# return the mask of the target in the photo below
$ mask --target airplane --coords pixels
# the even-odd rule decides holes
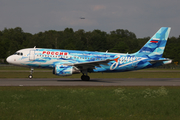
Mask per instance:
[[[33,72],[34,68],[48,68],[52,69],[53,74],[61,76],[66,76],[71,75],[77,73],[82,73],[81,80],[86,81],[90,81],[90,76],[89,78],[88,73],[95,72],[121,72],[137,70],[154,67],[160,66],[165,64],[169,64],[173,61],[171,59],[162,57],[166,44],[171,28],[169,27],[161,27],[154,35],[140,50],[136,52],[131,54],[125,53],[112,53],[108,51],[104,52],[82,51],[76,50],[52,49],[40,48],[33,47],[35,48],[27,48],[19,50],[14,54],[10,56],[6,59],[8,63],[15,65],[28,67],[31,68],[30,74],[29,77],[31,80],[33,77]]]
[[[80,19],[85,19],[85,17],[80,17]]]

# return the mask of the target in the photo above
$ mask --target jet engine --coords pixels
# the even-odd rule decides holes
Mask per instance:
[[[80,73],[79,69],[74,66],[60,65],[56,65],[54,69],[53,70],[53,74],[61,76],[66,76],[71,75],[75,73]]]

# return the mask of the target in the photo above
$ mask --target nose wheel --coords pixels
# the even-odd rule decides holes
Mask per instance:
[[[30,80],[31,79],[34,77],[31,75],[28,76]]]
[[[32,73],[33,75],[33,70],[35,69],[31,68],[30,75],[28,76],[30,80],[31,79],[33,78],[33,77]]]

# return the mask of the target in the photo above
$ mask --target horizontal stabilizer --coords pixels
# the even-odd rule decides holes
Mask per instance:
[[[162,59],[160,60],[152,60],[148,61],[152,64],[153,64],[161,62],[165,62],[166,60],[166,64],[169,63],[173,62],[172,61],[171,59]]]

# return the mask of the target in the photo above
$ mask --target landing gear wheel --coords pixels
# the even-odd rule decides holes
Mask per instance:
[[[30,80],[31,79],[34,77],[31,75],[28,76]]]
[[[30,80],[31,79],[33,78],[33,77],[32,73],[33,75],[33,70],[35,69],[31,68],[30,75],[28,76]]]
[[[86,75],[82,75],[81,78],[81,80],[85,81],[89,81],[90,79],[90,77]]]
[[[82,75],[81,78],[81,80],[84,80],[85,75]]]
[[[89,81],[90,79],[90,77],[88,76],[86,76],[86,81]]]

